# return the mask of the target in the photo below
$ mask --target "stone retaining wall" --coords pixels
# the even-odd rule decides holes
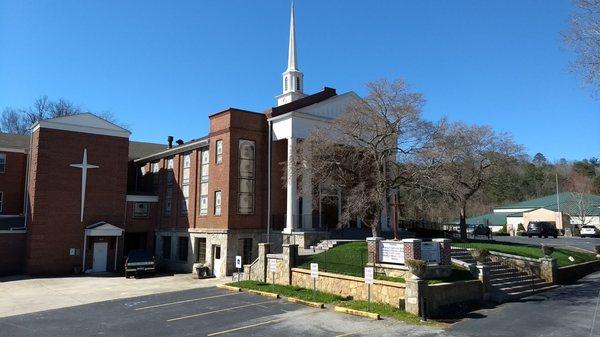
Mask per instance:
[[[557,275],[557,283],[561,284],[565,284],[574,282],[584,276],[596,271],[600,270],[600,261],[592,261],[583,263],[565,267],[558,268]]]
[[[357,300],[368,300],[368,288],[363,278],[325,272],[319,272],[318,278],[316,282],[316,288],[320,291],[345,297],[351,297]],[[404,307],[405,284],[403,283],[378,280],[374,280],[374,284],[371,287],[371,300],[375,302],[385,303],[395,307]],[[292,285],[304,288],[313,289],[313,281],[310,275],[310,270],[296,268],[292,268]]]
[[[469,280],[450,283],[445,283],[430,285],[428,287],[425,295],[426,299],[426,311],[428,316],[442,316],[447,313],[452,313],[458,306],[475,304],[479,304],[483,299],[483,294],[484,294],[482,281],[476,280]]]

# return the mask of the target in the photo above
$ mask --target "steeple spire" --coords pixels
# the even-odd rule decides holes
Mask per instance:
[[[295,33],[295,20],[294,5],[292,0],[291,8],[290,25],[289,39],[288,60],[288,66],[287,70],[297,70],[297,56],[296,52]]]
[[[306,96],[303,92],[303,73],[298,69],[295,33],[295,14],[293,0],[291,6],[289,38],[288,59],[288,65],[286,70],[283,74],[283,93],[276,97],[278,106],[289,103],[302,97]]]

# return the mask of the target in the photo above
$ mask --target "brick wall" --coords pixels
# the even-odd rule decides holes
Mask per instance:
[[[0,254],[1,258],[0,269],[0,276],[17,274],[22,273],[24,268],[25,257],[26,233],[0,233]]]

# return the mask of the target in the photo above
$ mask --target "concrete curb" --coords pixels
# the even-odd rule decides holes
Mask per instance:
[[[334,311],[353,315],[358,316],[364,317],[376,320],[380,320],[380,316],[378,313],[374,313],[357,310],[344,307],[336,306],[335,305]]]
[[[219,284],[221,285],[217,285],[217,288],[228,290],[236,292],[241,292],[242,290],[241,288],[227,285],[223,284]]]
[[[280,298],[279,294],[272,293],[255,290],[249,289],[245,290],[249,293],[267,297],[274,298]]]
[[[287,300],[290,302],[298,304],[301,304],[317,308],[321,308],[321,309],[325,308],[325,307],[324,303],[308,301],[300,299],[288,297]]]

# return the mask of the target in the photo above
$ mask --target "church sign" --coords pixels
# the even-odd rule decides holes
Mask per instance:
[[[422,242],[421,245],[421,259],[426,262],[431,263],[439,263],[440,261],[440,246],[438,242]]]
[[[379,245],[379,258],[380,262],[386,263],[401,264],[405,264],[404,253],[404,245],[401,241],[387,240],[382,240]]]

